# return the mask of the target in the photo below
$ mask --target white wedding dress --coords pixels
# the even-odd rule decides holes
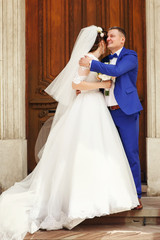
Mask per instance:
[[[97,90],[92,91],[84,91],[76,97],[71,105],[57,123],[52,127],[45,145],[43,151],[40,161],[32,173],[22,181],[16,184],[8,190],[4,192],[0,198],[0,240],[22,240],[27,232],[33,233],[39,229],[44,229],[51,230],[60,229],[64,227],[70,229],[77,225],[85,219],[115,213],[132,209],[138,205],[137,193],[131,171],[117,131],[109,112],[105,104],[104,96]],[[96,73],[91,72],[85,81],[97,81],[96,77]]]

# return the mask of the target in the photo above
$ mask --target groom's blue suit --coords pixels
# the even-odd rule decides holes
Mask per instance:
[[[138,138],[139,140],[139,112],[143,109],[138,96],[136,85],[138,69],[138,62],[137,55],[135,51],[123,48],[117,60],[116,65],[106,64],[93,60],[91,64],[91,71],[98,72],[112,76],[116,77],[114,92],[115,98],[120,108],[116,110],[112,110],[111,113],[113,119],[117,127],[128,159],[136,185],[138,197],[141,198],[141,173],[140,168]],[[105,62],[109,62],[108,56],[101,61]]]

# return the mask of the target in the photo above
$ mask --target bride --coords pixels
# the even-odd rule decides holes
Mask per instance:
[[[56,229],[66,228],[71,229],[87,218],[92,218],[96,216],[101,216],[132,209],[139,204],[132,174],[117,131],[109,112],[106,107],[103,95],[99,92],[99,88],[109,88],[111,83],[106,81],[102,82],[98,82],[96,73],[92,72],[85,68],[80,68],[78,64],[80,58],[88,53],[88,55],[97,60],[106,50],[106,33],[100,28],[95,26],[91,26],[82,29],[76,41],[70,60],[64,69],[52,83],[47,87],[46,92],[59,102],[58,106],[46,143],[40,151],[38,156],[40,160],[33,172],[23,180],[4,192],[0,198],[0,240],[22,240],[25,236],[27,232],[33,233],[39,229],[55,230]],[[77,97],[75,89],[81,90],[81,93]]]

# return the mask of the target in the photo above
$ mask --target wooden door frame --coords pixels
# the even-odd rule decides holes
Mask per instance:
[[[28,47],[28,38],[29,36],[27,30],[28,17],[27,13],[28,9],[27,0],[26,1],[26,135],[28,140],[28,137],[29,128],[28,119],[29,114],[28,99],[29,84],[28,79],[29,75],[28,72],[28,58],[29,54]],[[144,90],[145,92],[143,102],[144,100],[143,104],[145,111],[145,115],[144,113],[145,119],[144,118],[145,126],[145,139],[147,135],[147,98],[146,94],[147,92],[146,75],[146,71],[142,74],[144,74],[145,83],[144,81],[145,90]],[[144,64],[146,65],[146,51],[142,51],[144,52],[143,59]],[[146,26],[146,22],[144,14],[143,17],[143,26]],[[131,38],[130,32],[128,38],[129,40],[130,41],[134,41]],[[144,42],[143,48],[146,49],[146,42]],[[146,35],[146,27],[144,27],[144,35]],[[146,159],[146,150],[144,152],[145,158]],[[147,169],[145,169],[145,174],[147,174]],[[147,176],[144,176],[145,180],[147,179]],[[143,13],[145,13],[145,9],[143,9]],[[144,138],[144,142],[145,144],[145,140]],[[31,1],[33,0],[28,0]],[[125,19],[124,22],[125,24]],[[146,164],[146,160],[145,160],[145,161]],[[146,145],[145,148],[146,149]],[[103,21],[104,23],[104,20]]]

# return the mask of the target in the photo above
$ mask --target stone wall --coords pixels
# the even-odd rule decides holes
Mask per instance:
[[[14,184],[14,182],[22,179],[27,173],[26,143],[25,128],[26,130],[25,121],[25,0],[0,0],[0,105],[1,103],[0,112],[0,185],[3,190]]]
[[[147,170],[148,182],[147,180],[148,188],[148,195],[160,195],[160,0],[146,0],[146,26],[147,48]]]

